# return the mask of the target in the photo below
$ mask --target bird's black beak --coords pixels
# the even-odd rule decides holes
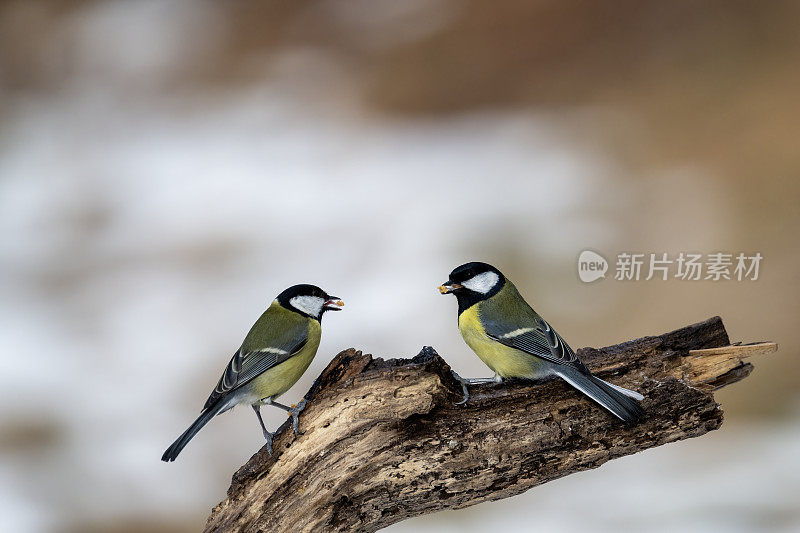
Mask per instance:
[[[326,310],[332,310],[337,311],[341,310],[345,303],[337,297],[333,296],[328,296],[328,301],[327,299],[322,307]]]
[[[448,294],[452,293],[457,290],[463,288],[463,285],[462,285],[448,281],[438,287],[438,289],[442,295]]]

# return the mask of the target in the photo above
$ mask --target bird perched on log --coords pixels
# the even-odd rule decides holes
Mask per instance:
[[[272,455],[272,434],[267,430],[260,413],[260,405],[271,405],[285,410],[292,416],[294,433],[299,433],[298,416],[305,406],[305,400],[292,407],[278,403],[274,400],[289,389],[304,373],[313,359],[320,344],[322,315],[329,310],[340,310],[344,304],[338,297],[331,296],[317,286],[306,284],[291,286],[279,294],[269,307],[254,324],[227,366],[216,387],[208,398],[200,415],[191,425],[163,454],[162,461],[173,461],[197,432],[215,416],[240,404],[251,405],[257,416],[267,443],[268,452]]]
[[[452,271],[447,282],[438,288],[442,294],[455,294],[458,304],[458,323],[460,332],[466,343],[495,374],[495,378],[464,379],[454,373],[464,389],[464,398],[461,403],[466,403],[469,397],[467,385],[511,378],[540,379],[555,376],[562,378],[618,418],[628,423],[635,423],[645,414],[638,402],[644,398],[638,393],[606,382],[592,375],[561,336],[525,301],[516,288],[498,269],[486,263],[471,262],[460,266]]]

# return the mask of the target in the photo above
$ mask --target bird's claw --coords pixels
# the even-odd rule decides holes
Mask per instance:
[[[274,434],[267,431],[264,431],[263,433],[266,440],[266,447],[268,452],[271,457],[273,457],[272,443]]]
[[[304,433],[299,431],[299,420],[298,416],[304,409],[306,405],[306,400],[305,398],[296,405],[292,405],[288,411],[287,411],[292,418],[292,426],[293,430],[296,435],[301,435]]]
[[[453,404],[456,405],[462,405],[468,402],[469,396],[468,385],[473,384],[499,383],[504,380],[496,372],[494,377],[490,378],[463,378],[451,369],[451,372],[454,378],[461,384],[464,397],[464,399],[459,402]]]

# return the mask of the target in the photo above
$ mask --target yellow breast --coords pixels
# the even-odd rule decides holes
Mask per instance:
[[[321,328],[319,322],[311,319],[309,329],[308,340],[304,347],[295,355],[266,371],[254,379],[249,385],[251,394],[257,399],[274,398],[284,393],[295,384],[307,369],[317,352],[321,337]]]
[[[480,303],[472,306],[461,313],[458,320],[460,333],[468,345],[489,368],[504,378],[519,377],[534,378],[539,376],[540,369],[535,358],[526,353],[504,345],[488,337],[480,320]]]

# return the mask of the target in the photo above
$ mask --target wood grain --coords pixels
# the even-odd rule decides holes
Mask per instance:
[[[723,415],[712,394],[715,389],[747,377],[753,366],[741,359],[773,350],[778,346],[731,346],[721,319],[717,317],[660,336],[646,337],[601,349],[585,348],[577,352],[587,366],[601,378],[643,393],[646,419],[637,426],[626,426],[561,381],[530,382],[514,381],[470,387],[471,397],[468,405],[454,406],[461,397],[461,387],[452,377],[448,364],[429,346],[411,360],[382,360],[352,349],[337,354],[306,395],[308,405],[300,417],[301,436],[292,434],[287,420],[276,437],[274,459],[262,448],[234,476],[226,499],[215,507],[206,525],[207,532],[238,531],[373,531],[409,517],[509,497],[556,478],[599,466],[606,461],[660,445],[702,435],[721,426]]]

